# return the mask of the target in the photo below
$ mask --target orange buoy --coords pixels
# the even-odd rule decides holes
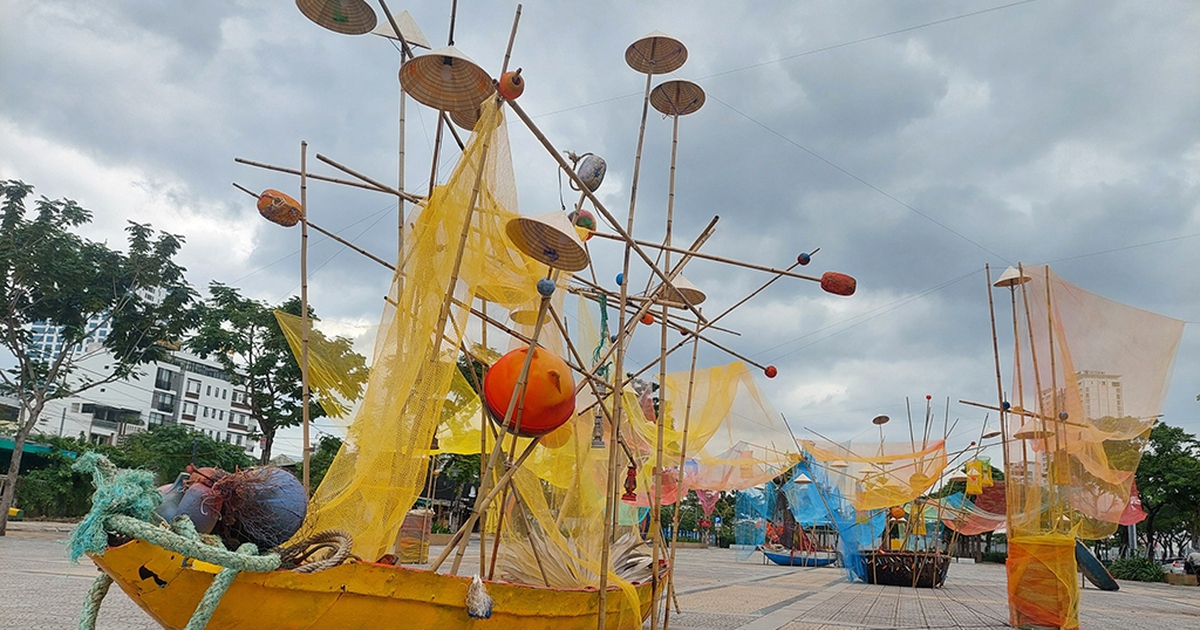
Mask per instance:
[[[575,383],[570,369],[562,359],[543,348],[535,348],[533,352],[522,405],[518,404],[521,409],[519,428],[516,421],[517,412],[514,408],[514,418],[505,426],[506,430],[528,437],[544,435],[562,426],[575,412]],[[529,348],[520,348],[506,354],[494,363],[485,376],[483,386],[486,403],[494,418],[501,422],[508,409],[514,393],[519,375]]]
[[[649,312],[645,312],[640,318],[640,322],[645,325],[650,325],[655,322],[655,318],[653,314]]]
[[[832,271],[827,271],[822,276],[820,280],[820,285],[823,290],[834,295],[847,296],[853,295],[856,290],[856,280],[852,277],[846,274]]]
[[[257,207],[261,215],[268,220],[285,227],[291,227],[297,224],[303,217],[303,212],[299,203],[292,197],[280,191],[273,189],[265,189],[258,199]]]
[[[506,100],[515,100],[520,97],[523,92],[525,85],[524,80],[520,77],[521,69],[504,73],[498,82],[497,89],[500,95]]]
[[[894,506],[890,511],[892,518],[897,519],[903,519],[906,514],[905,509],[901,506]]]

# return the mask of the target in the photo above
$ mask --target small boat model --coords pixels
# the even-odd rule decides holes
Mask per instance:
[[[874,550],[863,555],[865,581],[870,584],[874,584],[923,588],[940,588],[944,583],[948,572],[950,561],[949,556],[939,553],[908,551],[892,551]]]
[[[484,585],[494,601],[490,619],[470,619],[466,609],[467,592],[473,578],[395,565],[354,561],[310,574],[286,570],[257,573],[246,571],[238,574],[216,608],[207,627],[229,630],[303,630],[333,628],[340,630],[373,630],[387,624],[386,620],[402,620],[406,627],[422,628],[459,627],[472,623],[487,628],[543,628],[551,630],[596,629],[597,603],[596,588],[558,588],[485,580]],[[167,630],[183,630],[220,569],[218,565],[186,557],[143,540],[133,540],[89,556],[136,604]],[[651,584],[634,584],[640,607],[637,616],[621,610],[626,601],[615,587],[610,589],[605,627],[614,630],[640,628],[650,610]]]
[[[761,548],[763,555],[777,565],[785,566],[818,567],[829,566],[837,562],[837,553],[830,551],[797,551],[793,550],[779,551],[769,551]]]

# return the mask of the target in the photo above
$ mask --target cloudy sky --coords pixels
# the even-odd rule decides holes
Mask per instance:
[[[512,59],[528,82],[520,102],[560,149],[598,153],[610,166],[600,197],[623,220],[628,203],[644,78],[624,64],[624,48],[653,29],[665,31],[688,45],[689,62],[673,76],[699,82],[709,97],[704,109],[681,120],[674,234],[688,243],[715,214],[722,218],[705,251],[778,267],[789,266],[799,252],[822,248],[806,271],[839,270],[858,277],[857,295],[830,297],[809,281],[782,280],[723,322],[743,335],[721,340],[761,363],[778,365],[779,378],[759,381],[799,434],[848,438],[865,433],[877,413],[903,418],[906,395],[918,406],[929,393],[940,419],[947,399],[996,400],[983,266],[1050,263],[1062,278],[1112,299],[1187,321],[1165,410],[1167,422],[1200,431],[1200,83],[1200,5],[1193,1],[1095,2],[1081,0],[805,2],[558,2],[526,1]],[[298,291],[298,235],[259,219],[251,199],[229,184],[297,190],[296,179],[233,163],[237,156],[296,168],[300,143],[386,182],[397,179],[398,51],[383,37],[338,35],[310,23],[290,2],[0,1],[0,179],[23,179],[49,198],[73,197],[97,215],[88,235],[120,245],[126,219],[186,236],[181,258],[194,285],[225,282],[274,303]],[[318,236],[310,247],[311,296],[318,313],[347,333],[369,337],[390,277],[387,271]],[[311,219],[380,255],[395,251],[396,203],[385,195],[314,182],[310,189]],[[672,125],[652,111],[647,127],[635,230],[646,239],[662,237]],[[462,1],[454,44],[493,74],[499,69],[516,4]],[[522,213],[537,214],[560,207],[554,164],[522,126],[510,126]],[[705,312],[718,313],[769,278],[762,274],[696,260],[686,274],[709,295]],[[423,194],[430,169],[435,113],[410,103],[407,150],[409,189]],[[435,46],[448,39],[449,1],[390,5],[409,11]],[[621,250],[615,245],[593,247],[598,276],[613,287]],[[977,435],[985,412],[952,402],[950,418],[962,418],[957,443]],[[635,341],[631,359],[643,363],[657,354],[657,332]],[[727,356],[705,350],[702,364],[724,363]],[[456,153],[451,150],[439,168],[444,177]],[[293,436],[276,448],[299,450]],[[314,171],[338,175],[312,159]]]

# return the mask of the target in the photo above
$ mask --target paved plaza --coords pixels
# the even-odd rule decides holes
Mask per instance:
[[[834,630],[902,628],[1006,628],[1005,574],[1001,565],[952,564],[945,588],[933,590],[876,586],[847,582],[841,569],[788,568],[762,564],[758,554],[739,562],[740,552],[721,549],[680,549],[677,559],[679,613],[672,609],[670,627],[680,630]],[[0,537],[0,629],[45,630],[74,630],[86,591],[98,572],[86,559],[75,565],[67,561],[64,541],[71,528],[67,525],[14,521],[7,537]],[[1107,593],[1088,587],[1082,593],[1081,627],[1086,630],[1182,630],[1200,628],[1200,588],[1123,582],[1119,593]],[[115,587],[103,603],[98,625],[99,630],[151,630],[158,627]]]

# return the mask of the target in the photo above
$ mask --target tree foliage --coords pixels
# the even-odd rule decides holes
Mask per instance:
[[[310,458],[310,483],[312,488],[318,488],[343,443],[342,439],[332,435],[322,435]]]
[[[274,309],[264,302],[242,296],[236,288],[214,282],[209,287],[210,295],[200,310],[200,323],[194,336],[187,341],[188,348],[203,356],[212,355],[230,377],[231,383],[245,389],[252,416],[257,422],[264,441],[261,462],[265,464],[270,460],[274,439],[279,429],[299,425],[302,419],[302,398],[301,369],[274,314]],[[361,394],[367,379],[366,359],[353,351],[350,340],[340,337],[328,339],[315,329],[309,332],[313,344],[320,343],[334,353],[336,362],[348,367],[342,385],[343,393]],[[301,313],[300,300],[293,296],[279,306],[279,310],[298,317]],[[309,401],[310,420],[327,415],[321,405],[314,405]],[[310,305],[309,317],[316,318]]]
[[[1150,432],[1148,447],[1136,472],[1136,480],[1142,506],[1147,516],[1141,524],[1147,543],[1147,557],[1153,557],[1156,535],[1161,532],[1168,533],[1179,527],[1195,527],[1200,518],[1200,442],[1182,428],[1159,423]]]
[[[173,261],[183,242],[183,237],[157,232],[148,225],[129,222],[126,253],[80,236],[76,231],[91,221],[92,213],[71,200],[50,200],[44,197],[33,202],[32,213],[26,203],[34,187],[16,180],[0,181],[0,344],[13,355],[15,366],[0,373],[0,389],[20,401],[13,457],[8,472],[10,480],[19,477],[22,447],[49,400],[75,395],[98,385],[129,377],[144,363],[159,360],[193,323],[192,304],[196,294],[184,278],[184,269]],[[79,361],[98,350],[78,347],[105,323],[112,328],[103,342],[103,351],[112,356],[101,373],[80,370]],[[32,350],[34,322],[48,322],[60,326],[58,351],[47,352]],[[16,484],[8,484],[0,500],[0,535],[4,534]]]
[[[75,472],[70,468],[80,454],[90,451],[100,452],[120,468],[139,468],[153,471],[159,483],[168,483],[192,461],[198,466],[210,466],[232,471],[254,463],[240,447],[212,439],[205,434],[179,425],[156,425],[146,431],[128,435],[120,446],[98,445],[81,438],[50,436],[38,437],[39,442],[54,449],[47,457],[48,465],[26,473],[17,491],[17,502],[30,517],[74,518],[84,515],[89,510],[94,489],[90,476]]]

